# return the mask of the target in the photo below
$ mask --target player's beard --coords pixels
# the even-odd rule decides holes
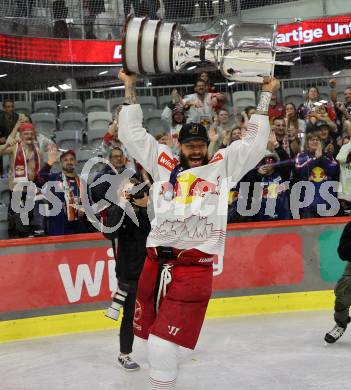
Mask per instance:
[[[180,160],[180,164],[183,169],[189,169],[197,167],[197,166],[192,166],[190,159],[192,156],[193,155],[189,155],[189,157],[186,157],[181,150],[179,156]],[[196,155],[197,158],[198,156],[202,158],[201,162],[198,166],[202,166],[208,164],[209,158],[208,160],[207,152],[206,154],[200,155]]]

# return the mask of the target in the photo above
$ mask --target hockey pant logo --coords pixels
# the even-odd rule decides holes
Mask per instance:
[[[177,334],[180,330],[181,329],[174,326],[168,326],[168,333],[173,336],[176,336]]]

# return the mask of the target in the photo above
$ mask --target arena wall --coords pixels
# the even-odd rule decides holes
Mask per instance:
[[[207,312],[207,317],[219,317],[299,310],[331,309],[333,304],[333,286],[342,273],[345,263],[340,260],[336,251],[342,230],[349,218],[342,217],[305,220],[251,223],[229,225],[224,257],[216,258],[214,266],[213,296]],[[0,342],[74,332],[92,331],[116,328],[116,323],[104,316],[104,310],[109,304],[111,292],[116,286],[112,248],[100,233],[95,234],[0,241]]]

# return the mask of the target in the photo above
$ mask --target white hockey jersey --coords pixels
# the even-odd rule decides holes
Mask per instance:
[[[181,249],[189,249],[194,248],[209,254],[223,255],[227,222],[228,192],[242,177],[245,173],[254,168],[265,155],[270,129],[268,117],[256,114],[251,117],[245,137],[240,141],[233,142],[228,148],[219,150],[213,157],[208,165],[185,170],[178,175],[174,196],[171,201],[165,199],[164,190],[177,163],[170,150],[167,146],[158,144],[156,140],[142,127],[143,115],[139,105],[124,106],[120,113],[119,120],[119,138],[132,156],[139,161],[155,182],[152,188],[152,197],[155,215],[151,223],[151,230],[147,242],[147,247],[169,246]]]

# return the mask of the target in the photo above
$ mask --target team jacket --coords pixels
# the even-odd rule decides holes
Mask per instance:
[[[243,219],[240,218],[238,210],[238,201],[240,197],[247,209],[254,210],[255,212],[251,219],[255,221],[284,220],[291,219],[291,215],[289,207],[289,186],[284,179],[282,174],[278,170],[270,175],[260,175],[256,169],[245,176],[235,190],[237,191],[237,197],[233,202],[229,209],[229,215],[228,222],[238,222]],[[249,192],[244,197],[240,193],[240,184],[245,183],[250,183]],[[268,215],[267,210],[266,212],[267,202],[275,202],[274,215]],[[260,185],[260,192],[255,195],[254,186],[258,186],[258,182]]]
[[[147,247],[170,246],[180,249],[189,249],[194,248],[209,254],[223,254],[227,222],[228,191],[236,184],[246,172],[255,167],[265,154],[270,130],[268,116],[258,115],[252,115],[246,136],[240,141],[235,142],[225,149],[218,151],[207,165],[186,170],[179,174],[174,188],[173,199],[169,200],[164,196],[169,188],[170,174],[178,163],[167,146],[158,144],[156,140],[142,127],[143,114],[139,105],[124,106],[120,113],[119,120],[119,138],[133,157],[139,161],[152,177],[154,182],[151,194],[152,198],[155,216],[151,222],[151,230],[147,242]]]
[[[317,205],[328,204],[328,203],[321,195],[320,188],[323,183],[327,181],[337,181],[339,177],[339,166],[336,160],[331,156],[325,154],[317,159],[312,155],[306,152],[297,154],[295,162],[295,179],[298,181],[309,181],[313,183],[315,187],[315,194],[314,199],[311,205],[304,209],[317,210]],[[330,190],[330,191],[336,198],[336,194]],[[301,194],[301,200],[303,197]]]

